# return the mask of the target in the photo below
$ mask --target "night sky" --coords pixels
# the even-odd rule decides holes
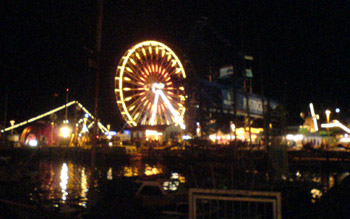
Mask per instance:
[[[162,41],[178,52],[180,57],[188,57],[195,67],[197,74],[205,76],[210,69],[218,70],[220,66],[232,64],[234,56],[241,52],[254,56],[254,79],[255,93],[260,94],[263,86],[265,95],[284,104],[288,112],[288,125],[300,125],[302,121],[299,116],[300,111],[307,112],[309,103],[313,101],[317,113],[324,117],[324,110],[340,107],[343,118],[350,115],[349,107],[350,99],[349,20],[350,4],[345,1],[277,1],[270,3],[266,1],[120,1],[106,0],[104,4],[102,42],[99,113],[103,123],[111,123],[113,128],[117,129],[124,125],[115,103],[114,90],[114,73],[120,58],[127,49],[137,42],[150,39]],[[3,124],[6,94],[8,93],[8,110],[7,121],[14,119],[19,122],[64,104],[66,96],[66,88],[70,88],[69,99],[79,101],[93,112],[95,79],[94,72],[88,65],[88,60],[94,58],[93,52],[96,46],[96,34],[97,0],[75,1],[29,1],[8,1],[2,5],[1,20],[1,52],[0,67],[2,76],[1,85],[0,120]]]

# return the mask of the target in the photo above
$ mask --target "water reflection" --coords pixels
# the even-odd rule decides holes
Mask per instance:
[[[68,194],[67,190],[68,178],[69,180],[68,172],[68,168],[66,163],[63,163],[61,170],[60,179],[61,180],[60,185],[62,193],[62,201],[65,202],[66,200],[66,198]]]
[[[63,161],[65,162],[42,160],[44,161],[40,161],[39,169],[40,177],[40,187],[42,191],[42,200],[51,202],[54,206],[58,206],[61,204],[74,204],[86,207],[88,199],[90,168],[88,166],[70,161]],[[108,166],[99,168],[100,173],[108,180],[112,180],[119,177],[145,177],[162,176],[166,171],[164,166],[160,163],[154,164],[143,163],[140,161],[135,161],[128,165],[116,166]],[[181,181],[184,181],[184,177],[180,175]]]
[[[147,176],[152,176],[165,174],[165,167],[161,164],[160,163],[154,164],[143,163],[140,161],[136,161],[131,163],[128,165],[123,166],[121,171],[111,174],[114,175],[114,174],[118,177],[134,177],[138,176],[142,177]],[[108,179],[108,175],[107,173],[107,177]]]
[[[39,171],[40,173],[40,187],[42,191],[42,199],[48,201],[54,205],[65,204],[75,204],[86,207],[88,199],[90,173],[91,173],[89,166],[69,161],[49,161],[40,161]],[[165,190],[177,190],[178,187],[191,180],[191,177],[186,178],[182,172],[177,172],[170,170],[162,163],[145,163],[141,161],[134,161],[127,165],[112,164],[98,167],[100,173],[100,177],[106,180],[112,180],[121,177],[139,177],[152,180],[157,179],[162,179],[162,184]],[[308,191],[313,203],[320,199],[328,190],[339,183],[346,176],[350,174],[347,172],[329,172],[305,170],[298,169],[289,174],[283,177],[292,182],[312,185]],[[193,185],[193,182],[188,183]]]
[[[85,168],[82,169],[81,178],[81,194],[80,192],[81,202],[78,204],[81,206],[86,207],[88,189],[88,185],[87,176],[85,173]]]
[[[150,176],[154,175],[163,174],[163,169],[160,167],[155,166],[151,166],[148,164],[146,164],[145,167],[144,173],[146,176]]]
[[[311,193],[312,197],[311,202],[314,203],[319,199],[320,199],[322,195],[322,191],[318,190],[320,189],[314,188],[311,190]]]
[[[42,197],[43,201],[48,201],[55,206],[57,206],[64,203],[69,204],[77,204],[81,206],[86,207],[88,191],[88,178],[91,172],[83,166],[79,164],[74,163],[70,161],[65,162],[49,161],[41,161],[39,168],[40,178],[40,187],[42,191]]]
[[[108,170],[107,175],[107,179],[109,180],[113,180],[113,174],[112,173],[113,171],[111,166]]]

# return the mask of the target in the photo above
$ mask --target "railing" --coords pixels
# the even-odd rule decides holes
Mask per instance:
[[[278,219],[282,218],[281,207],[281,194],[277,192],[251,191],[245,190],[229,190],[207,189],[199,189],[195,188],[189,190],[189,218],[261,218],[269,218]]]

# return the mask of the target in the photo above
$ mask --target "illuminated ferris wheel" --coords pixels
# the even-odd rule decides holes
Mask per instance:
[[[123,117],[129,126],[146,125],[178,125],[184,130],[185,97],[184,80],[186,76],[184,69],[177,55],[168,47],[162,43],[155,41],[146,41],[136,44],[126,52],[120,61],[116,71],[115,84],[115,92],[118,106]]]

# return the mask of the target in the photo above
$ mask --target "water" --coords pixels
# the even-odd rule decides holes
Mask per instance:
[[[55,161],[41,160],[39,163],[39,168],[38,172],[40,188],[42,192],[41,199],[58,207],[58,206],[63,204],[76,205],[87,207],[88,201],[89,187],[91,184],[90,178],[91,174],[90,166],[69,160],[65,161]],[[98,179],[103,180],[112,180],[121,177],[136,177],[138,176],[147,177],[163,175],[169,171],[160,163],[150,164],[139,161],[135,161],[128,164],[121,164],[110,166],[99,166],[97,170]]]
[[[295,203],[295,209],[307,202],[309,204],[317,203],[328,190],[339,183],[344,178],[349,175],[349,172],[343,169],[334,170],[324,169],[311,169],[307,168],[293,169],[292,167],[287,175],[283,175],[272,181],[270,174],[259,171],[251,171],[247,170],[238,172],[229,168],[218,168],[206,162],[206,166],[199,163],[193,166],[182,166],[179,164],[170,164],[164,161],[152,162],[137,160],[126,163],[107,163],[97,165],[97,175],[95,185],[100,186],[100,182],[116,180],[121,177],[142,177],[155,178],[159,176],[169,179],[175,172],[179,177],[182,186],[195,187],[194,186],[224,189],[242,189],[241,185],[247,185],[254,189],[268,188],[282,190],[282,198],[290,203]],[[18,188],[24,187],[18,191],[20,195],[14,200],[23,203],[28,197],[32,205],[39,200],[43,205],[55,208],[60,208],[63,206],[74,206],[83,209],[87,209],[89,202],[89,188],[91,184],[90,178],[91,172],[89,164],[72,160],[58,160],[41,159],[37,160],[16,160],[16,162],[9,162],[1,167],[1,173],[4,177],[7,173],[8,181],[16,181],[16,176],[18,176]],[[7,196],[2,194],[2,199],[12,199],[10,192]],[[26,175],[26,178],[21,178],[20,173]],[[302,194],[304,202],[298,194]],[[22,200],[19,196],[23,196]],[[6,190],[4,186],[2,189]]]

